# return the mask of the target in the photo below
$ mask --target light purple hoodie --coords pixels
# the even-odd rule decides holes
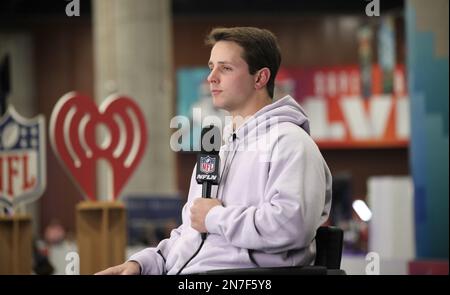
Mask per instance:
[[[209,234],[200,251],[183,270],[182,274],[196,273],[209,270],[242,268],[308,265],[313,262],[315,255],[315,245],[314,238],[316,230],[328,217],[331,204],[331,174],[318,148],[309,135],[309,121],[299,104],[289,95],[263,108],[248,119],[236,130],[236,137],[234,141],[229,127],[224,128],[224,139],[226,144],[221,147],[220,156],[221,180],[219,186],[213,186],[212,196],[220,199],[224,206],[214,206],[206,216],[205,224]],[[171,232],[170,238],[161,241],[157,247],[144,249],[129,258],[139,263],[143,274],[176,274],[179,270],[193,255],[201,244],[201,235],[190,226],[190,208],[194,199],[201,197],[202,187],[196,183],[194,166],[188,199],[182,211],[182,224]]]

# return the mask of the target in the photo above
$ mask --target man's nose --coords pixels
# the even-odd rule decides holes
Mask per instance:
[[[214,70],[213,68],[207,78],[207,81],[210,83],[218,83],[219,81],[218,77],[217,76],[215,68]]]

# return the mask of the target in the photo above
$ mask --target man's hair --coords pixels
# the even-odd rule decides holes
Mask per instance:
[[[265,67],[269,68],[270,72],[270,77],[267,86],[267,90],[270,97],[273,99],[275,78],[281,62],[281,53],[275,35],[266,29],[261,29],[253,27],[234,27],[230,28],[214,28],[207,36],[205,42],[207,45],[214,46],[219,41],[232,41],[243,47],[243,55],[242,57],[248,65],[250,74],[253,75],[259,70]]]

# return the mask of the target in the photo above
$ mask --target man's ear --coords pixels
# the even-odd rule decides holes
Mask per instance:
[[[265,67],[264,67],[257,72],[255,76],[255,89],[260,89],[266,86],[270,78],[270,72],[269,68]]]

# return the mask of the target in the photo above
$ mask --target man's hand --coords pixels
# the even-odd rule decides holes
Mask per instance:
[[[206,233],[207,231],[205,224],[205,220],[206,216],[212,207],[219,206],[223,204],[217,199],[202,198],[198,198],[194,200],[193,204],[190,209],[191,215],[190,214],[191,220],[191,227],[201,233]]]
[[[139,275],[141,271],[140,270],[140,266],[137,262],[133,261],[127,261],[125,263],[111,267],[99,272],[95,273],[95,275]]]

